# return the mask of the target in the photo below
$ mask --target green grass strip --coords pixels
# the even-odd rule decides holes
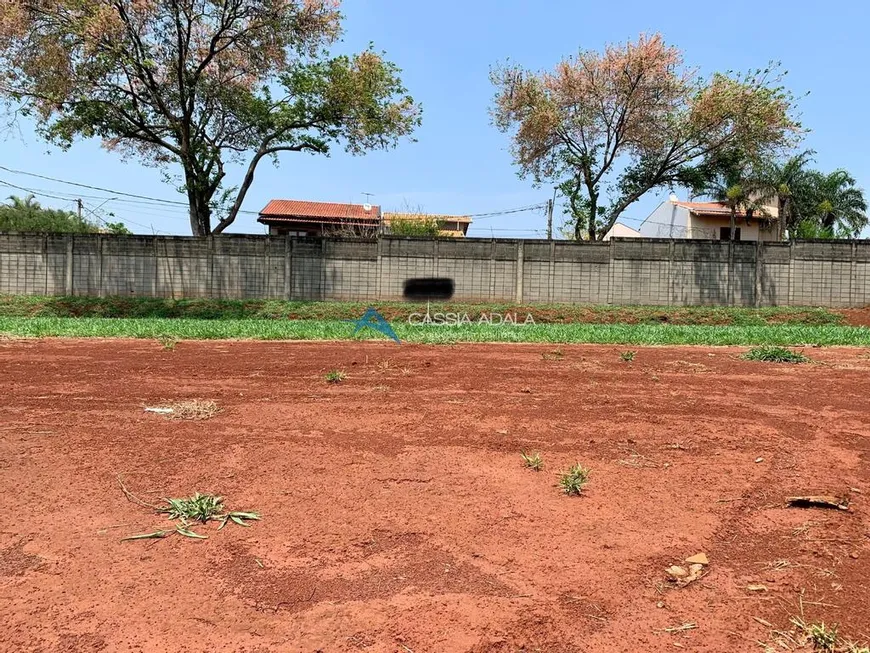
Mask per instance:
[[[406,321],[410,314],[427,312],[427,303],[399,302],[353,302],[264,300],[172,299],[136,297],[68,297],[0,296],[0,317],[74,317],[198,319],[337,320],[358,318],[372,305],[390,322]],[[844,315],[828,309],[808,307],[767,307],[757,308],[706,306],[688,307],[587,305],[581,304],[534,304],[440,302],[429,305],[430,314],[447,313],[466,315],[474,322],[484,314],[515,314],[522,320],[530,313],[536,323],[659,324],[752,326],[770,324],[838,325],[844,322]]]
[[[591,343],[639,345],[775,345],[870,346],[870,328],[829,325],[815,326],[801,325],[713,326],[644,324],[580,324],[490,325],[477,323],[446,326],[426,325],[418,326],[396,321],[392,327],[404,342],[442,344],[465,342]],[[217,339],[290,340],[387,340],[384,336],[366,327],[355,337],[353,323],[333,320],[262,320],[254,319],[232,320],[90,318],[18,318],[0,317],[0,334],[17,337],[59,337],[168,338],[202,340]]]

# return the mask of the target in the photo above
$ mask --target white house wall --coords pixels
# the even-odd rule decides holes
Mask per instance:
[[[638,230],[644,237],[653,238],[688,238],[689,216],[688,210],[669,201],[665,201],[647,217]]]
[[[689,218],[689,238],[698,239],[711,239],[716,240],[720,239],[720,229],[724,227],[730,227],[730,217],[726,215],[721,217],[710,217],[691,214]],[[758,220],[752,220],[748,225],[745,218],[738,217],[735,224],[741,231],[740,236],[742,241],[776,241],[775,234],[769,229],[760,230]]]

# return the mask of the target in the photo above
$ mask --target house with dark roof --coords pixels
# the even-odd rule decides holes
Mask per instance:
[[[685,202],[672,195],[670,199],[664,202],[646,218],[637,230],[641,236],[651,238],[730,240],[730,209],[726,204],[719,202]],[[750,241],[780,241],[778,220],[776,207],[765,207],[764,211],[755,213],[737,212],[735,240]]]
[[[369,204],[348,204],[292,200],[272,200],[260,212],[257,221],[268,226],[270,235],[287,235],[301,237],[319,236],[337,233],[368,235],[375,235],[381,227],[382,221],[381,207]]]

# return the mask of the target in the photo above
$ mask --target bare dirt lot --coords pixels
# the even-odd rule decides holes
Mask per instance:
[[[387,343],[180,343],[171,351],[152,341],[0,341],[0,618],[4,651],[273,651],[468,652],[722,651],[800,650],[778,631],[791,631],[790,618],[839,623],[841,636],[870,641],[870,357],[865,349],[809,349],[814,364],[790,366],[741,361],[736,349],[642,348],[630,364],[620,359],[621,347],[516,345],[418,346]],[[263,519],[249,528],[200,526],[209,539],[119,540],[170,523],[126,499],[116,480],[121,472],[132,492],[149,501],[201,492],[221,493],[231,508],[261,511]],[[182,421],[143,411],[145,406],[197,398],[216,401],[222,412],[207,421]],[[851,494],[850,511],[785,508],[785,497],[803,493]],[[702,551],[710,559],[702,578],[680,589],[666,579],[666,568]],[[559,493],[558,472],[579,461],[592,469],[591,482],[579,498]],[[541,451],[546,468],[537,473],[521,466],[520,449]],[[348,373],[340,384],[323,381],[330,369]]]

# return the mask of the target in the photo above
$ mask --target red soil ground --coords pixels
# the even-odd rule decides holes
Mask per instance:
[[[851,309],[844,309],[837,311],[845,316],[845,323],[852,326],[870,326],[870,307],[863,307],[865,308]]]
[[[741,361],[736,349],[644,348],[631,364],[619,360],[620,347],[571,346],[544,359],[549,346],[400,346],[384,343],[180,343],[172,352],[151,341],[55,341],[0,341],[0,515],[0,649],[7,651],[168,651],[571,652],[758,651],[782,629],[802,610],[807,621],[839,622],[845,636],[870,641],[870,359],[865,349],[808,349],[817,364],[786,366]],[[210,539],[119,540],[168,522],[125,499],[115,479],[121,472],[133,492],[149,500],[207,490],[222,494],[231,508],[261,510],[264,519],[250,527],[200,528]],[[214,399],[224,411],[209,421],[178,421],[142,411],[144,406],[191,398]],[[850,512],[784,508],[785,497],[803,492],[852,493]],[[707,576],[679,590],[667,582],[664,569],[700,551],[710,559]],[[560,495],[556,472],[579,460],[594,470],[584,497]],[[519,449],[541,451],[547,468],[539,474],[521,467]],[[348,371],[346,382],[327,386],[322,375],[333,368]],[[692,630],[665,631],[691,622]]]

